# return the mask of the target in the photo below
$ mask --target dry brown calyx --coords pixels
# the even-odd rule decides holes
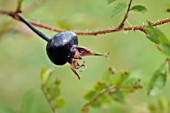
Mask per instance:
[[[77,75],[78,79],[80,79],[80,75],[77,73],[76,69],[79,69],[83,67],[84,68],[80,70],[82,71],[85,70],[87,68],[85,60],[82,58],[85,56],[102,56],[107,57],[108,54],[109,54],[111,53],[107,53],[101,54],[94,52],[89,49],[85,47],[75,47],[77,48],[73,48],[75,49],[73,50],[75,54],[73,55],[70,63],[70,67],[73,72]],[[78,60],[82,60],[83,61],[82,64],[79,64]]]

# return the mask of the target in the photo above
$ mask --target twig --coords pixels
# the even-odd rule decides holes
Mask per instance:
[[[74,32],[78,35],[98,35],[110,33],[116,32],[124,30],[139,30],[145,33],[146,35],[146,31],[144,29],[145,26],[147,26],[147,24],[138,25],[130,26],[124,26],[124,24],[128,17],[128,13],[129,13],[132,2],[132,0],[130,0],[129,5],[128,3],[128,8],[123,19],[121,23],[118,27],[108,29],[100,30],[89,31],[85,31],[71,30]],[[42,23],[33,21],[28,21],[32,24],[38,27],[39,27],[49,30],[57,32],[61,32],[67,30],[65,29],[57,28],[50,26],[47,25]],[[21,4],[18,4],[18,5],[15,11],[0,10],[0,14],[4,14],[5,15],[10,16],[19,21],[20,21],[17,17],[18,13],[21,13]],[[168,17],[168,18],[154,22],[152,22],[152,25],[155,26],[164,24],[170,22],[170,17]]]
[[[112,86],[114,85],[108,85],[108,87],[107,85],[105,89],[104,89],[99,93],[93,97],[91,101],[84,105],[83,110],[82,108],[82,113],[87,113],[91,105],[92,104],[101,96],[105,93],[108,92],[110,93],[111,90],[115,88],[115,87]]]
[[[128,3],[128,8],[123,19],[121,23],[118,27],[119,28],[120,28],[124,27],[124,24],[127,18],[128,18],[128,14],[130,10],[132,2],[132,0],[130,0],[129,5]]]
[[[44,95],[50,106],[53,112],[54,113],[58,113],[55,108],[52,102],[51,101],[50,97],[49,97],[47,92],[45,90],[44,85],[45,84],[41,83],[41,88]]]
[[[114,28],[101,30],[89,31],[83,31],[73,30],[76,34],[81,35],[96,35],[105,34],[109,33],[116,32],[124,30],[143,30],[144,27],[148,25],[146,24],[141,24],[143,25],[129,26],[125,26],[121,28]],[[59,32],[65,31],[65,29],[62,29],[49,26],[45,24],[33,21],[29,21],[30,23],[36,26],[47,29],[52,31]],[[170,17],[168,18],[154,22],[152,22],[152,25],[155,26],[164,24],[170,22]],[[6,15],[11,16],[10,14],[15,12],[3,10],[0,10],[0,14],[2,14]]]

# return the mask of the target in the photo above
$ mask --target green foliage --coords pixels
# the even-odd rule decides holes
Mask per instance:
[[[40,73],[40,77],[42,90],[44,94],[47,99],[47,100],[54,111],[55,110],[63,107],[65,103],[64,99],[61,95],[60,87],[61,83],[61,81],[57,79],[52,78],[53,69],[52,71],[52,69],[48,69],[48,70],[44,67],[43,66]]]
[[[113,67],[111,67],[105,71],[101,78],[101,80],[95,83],[94,82],[93,89],[87,91],[84,97],[88,102],[84,107],[83,110],[88,107],[86,106],[89,105],[93,107],[100,107],[105,104],[109,104],[113,101],[115,101],[119,103],[124,103],[126,102],[125,98],[125,94],[128,94],[133,92],[137,90],[142,88],[143,86],[141,85],[140,78],[136,77],[131,77],[130,72],[122,71],[117,72]]]
[[[159,29],[152,26],[151,22],[148,21],[148,27],[147,25],[144,29],[147,33],[146,37],[153,42],[158,45],[158,49],[162,52],[168,56],[170,56],[170,42],[169,41],[163,32],[159,30]]]
[[[136,5],[132,7],[131,10],[134,11],[138,12],[143,13],[143,14],[147,12],[147,10],[145,6],[140,5]]]
[[[127,7],[127,3],[125,2],[121,2],[119,3],[115,6],[114,7],[112,14],[112,17],[118,14],[122,11]]]
[[[148,21],[148,25],[143,29],[147,31],[147,38],[154,42],[156,44],[165,43],[169,43],[169,41],[166,37],[163,32],[159,30],[159,29],[152,26],[151,22]]]
[[[167,80],[168,70],[167,65],[168,67],[167,62],[167,61],[163,63],[153,75],[149,83],[149,87],[148,92],[149,95],[154,95],[159,93],[161,89],[165,86]]]

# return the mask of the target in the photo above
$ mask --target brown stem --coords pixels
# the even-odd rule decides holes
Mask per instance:
[[[108,29],[101,30],[89,31],[85,31],[71,30],[74,32],[78,35],[98,35],[110,33],[116,32],[124,30],[140,30],[143,32],[145,32],[141,30],[143,30],[146,25],[147,27],[147,24],[141,24],[143,25],[128,26],[119,27]],[[67,29],[62,29],[49,26],[45,24],[33,21],[28,21],[32,24],[39,27],[47,29],[52,31],[59,32],[65,31]],[[154,22],[152,22],[153,27],[154,26],[161,25],[167,23],[169,23],[170,21],[170,17],[169,17],[165,19],[164,19]],[[15,12],[3,10],[0,10],[0,14],[3,14],[9,16],[13,17],[14,18],[15,19],[13,16],[14,16],[14,14]]]
[[[128,18],[128,14],[130,10],[132,2],[132,0],[130,0],[129,5],[128,3],[128,8],[123,19],[121,23],[118,27],[119,28],[120,28],[124,27],[124,24],[127,18]]]
[[[117,32],[123,30],[141,30],[146,26],[148,25],[146,24],[141,24],[143,25],[129,26],[125,26],[121,28],[114,28],[101,30],[89,31],[84,31],[72,30],[78,35],[98,35],[110,33]],[[47,29],[52,31],[59,32],[65,31],[65,29],[62,29],[49,26],[48,25],[33,21],[28,21],[31,23],[36,26]],[[154,22],[152,22],[152,25],[155,26],[164,24],[170,22],[170,16],[169,18],[161,20]]]

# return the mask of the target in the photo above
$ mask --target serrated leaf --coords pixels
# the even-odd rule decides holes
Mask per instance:
[[[107,0],[108,2],[108,4],[110,4],[116,1],[117,0]]]
[[[147,12],[147,10],[145,6],[140,5],[136,5],[132,7],[131,10],[138,12],[143,13]]]
[[[121,2],[117,4],[114,8],[112,13],[112,17],[116,15],[122,11],[127,7],[127,3],[125,2]]]
[[[149,83],[149,87],[148,92],[149,95],[155,95],[159,93],[161,89],[165,86],[167,78],[167,72],[168,74],[167,69],[167,62],[164,62],[159,68],[153,75]]]

